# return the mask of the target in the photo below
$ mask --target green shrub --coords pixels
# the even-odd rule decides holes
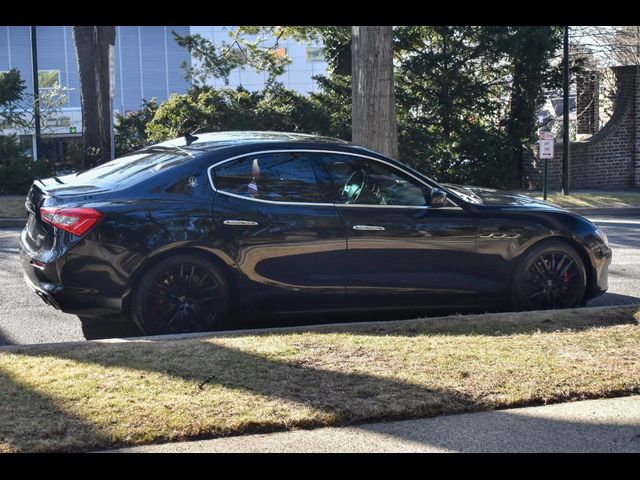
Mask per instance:
[[[30,186],[36,178],[45,178],[51,176],[53,171],[53,166],[34,161],[23,153],[22,148],[14,136],[0,136],[0,195],[26,195]]]

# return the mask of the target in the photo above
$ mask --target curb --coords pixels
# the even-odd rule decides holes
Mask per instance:
[[[587,208],[578,208],[566,209],[579,215],[594,215],[617,216],[640,215],[640,207],[602,207],[598,208],[592,207]]]
[[[272,327],[228,330],[207,332],[131,337],[44,343],[0,345],[0,350],[31,349],[54,347],[73,347],[102,344],[147,343],[169,341],[176,341],[203,338],[213,338],[240,335],[244,336],[253,335],[265,335],[302,332],[342,331],[360,327],[361,328],[380,326],[395,326],[420,322],[426,322],[463,317],[470,322],[481,320],[488,315],[495,319],[499,319],[512,316],[516,313],[540,316],[541,318],[558,313],[606,312],[615,309],[622,309],[639,308],[640,304],[631,304],[629,305],[585,307],[580,308],[553,310],[546,310],[519,312],[504,312],[462,315],[456,314],[434,317],[419,317],[413,319],[336,323],[283,327]]]

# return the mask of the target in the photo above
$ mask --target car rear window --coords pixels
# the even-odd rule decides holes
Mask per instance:
[[[161,171],[183,163],[189,157],[187,153],[178,151],[166,152],[138,153],[116,159],[81,173],[77,174],[77,181],[83,184],[98,185],[104,185],[113,184],[126,185],[143,180]]]

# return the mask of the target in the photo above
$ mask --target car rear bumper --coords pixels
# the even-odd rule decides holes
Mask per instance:
[[[57,281],[59,268],[57,262],[45,263],[31,256],[21,243],[19,254],[20,262],[24,273],[23,277],[26,284],[47,304],[66,313],[89,317],[102,317],[120,315],[121,311],[122,299],[106,297],[95,290],[79,287],[74,287],[61,284]]]

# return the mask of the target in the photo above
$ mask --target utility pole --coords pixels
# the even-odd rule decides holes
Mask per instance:
[[[570,149],[569,140],[569,46],[568,35],[569,27],[565,25],[564,30],[563,61],[563,146],[562,169],[562,195],[569,195],[569,174],[568,170]]]
[[[33,84],[34,106],[35,139],[34,152],[34,161],[37,161],[40,154],[40,140],[41,132],[39,82],[37,55],[37,47],[36,26],[31,26],[31,46],[32,62]]]

